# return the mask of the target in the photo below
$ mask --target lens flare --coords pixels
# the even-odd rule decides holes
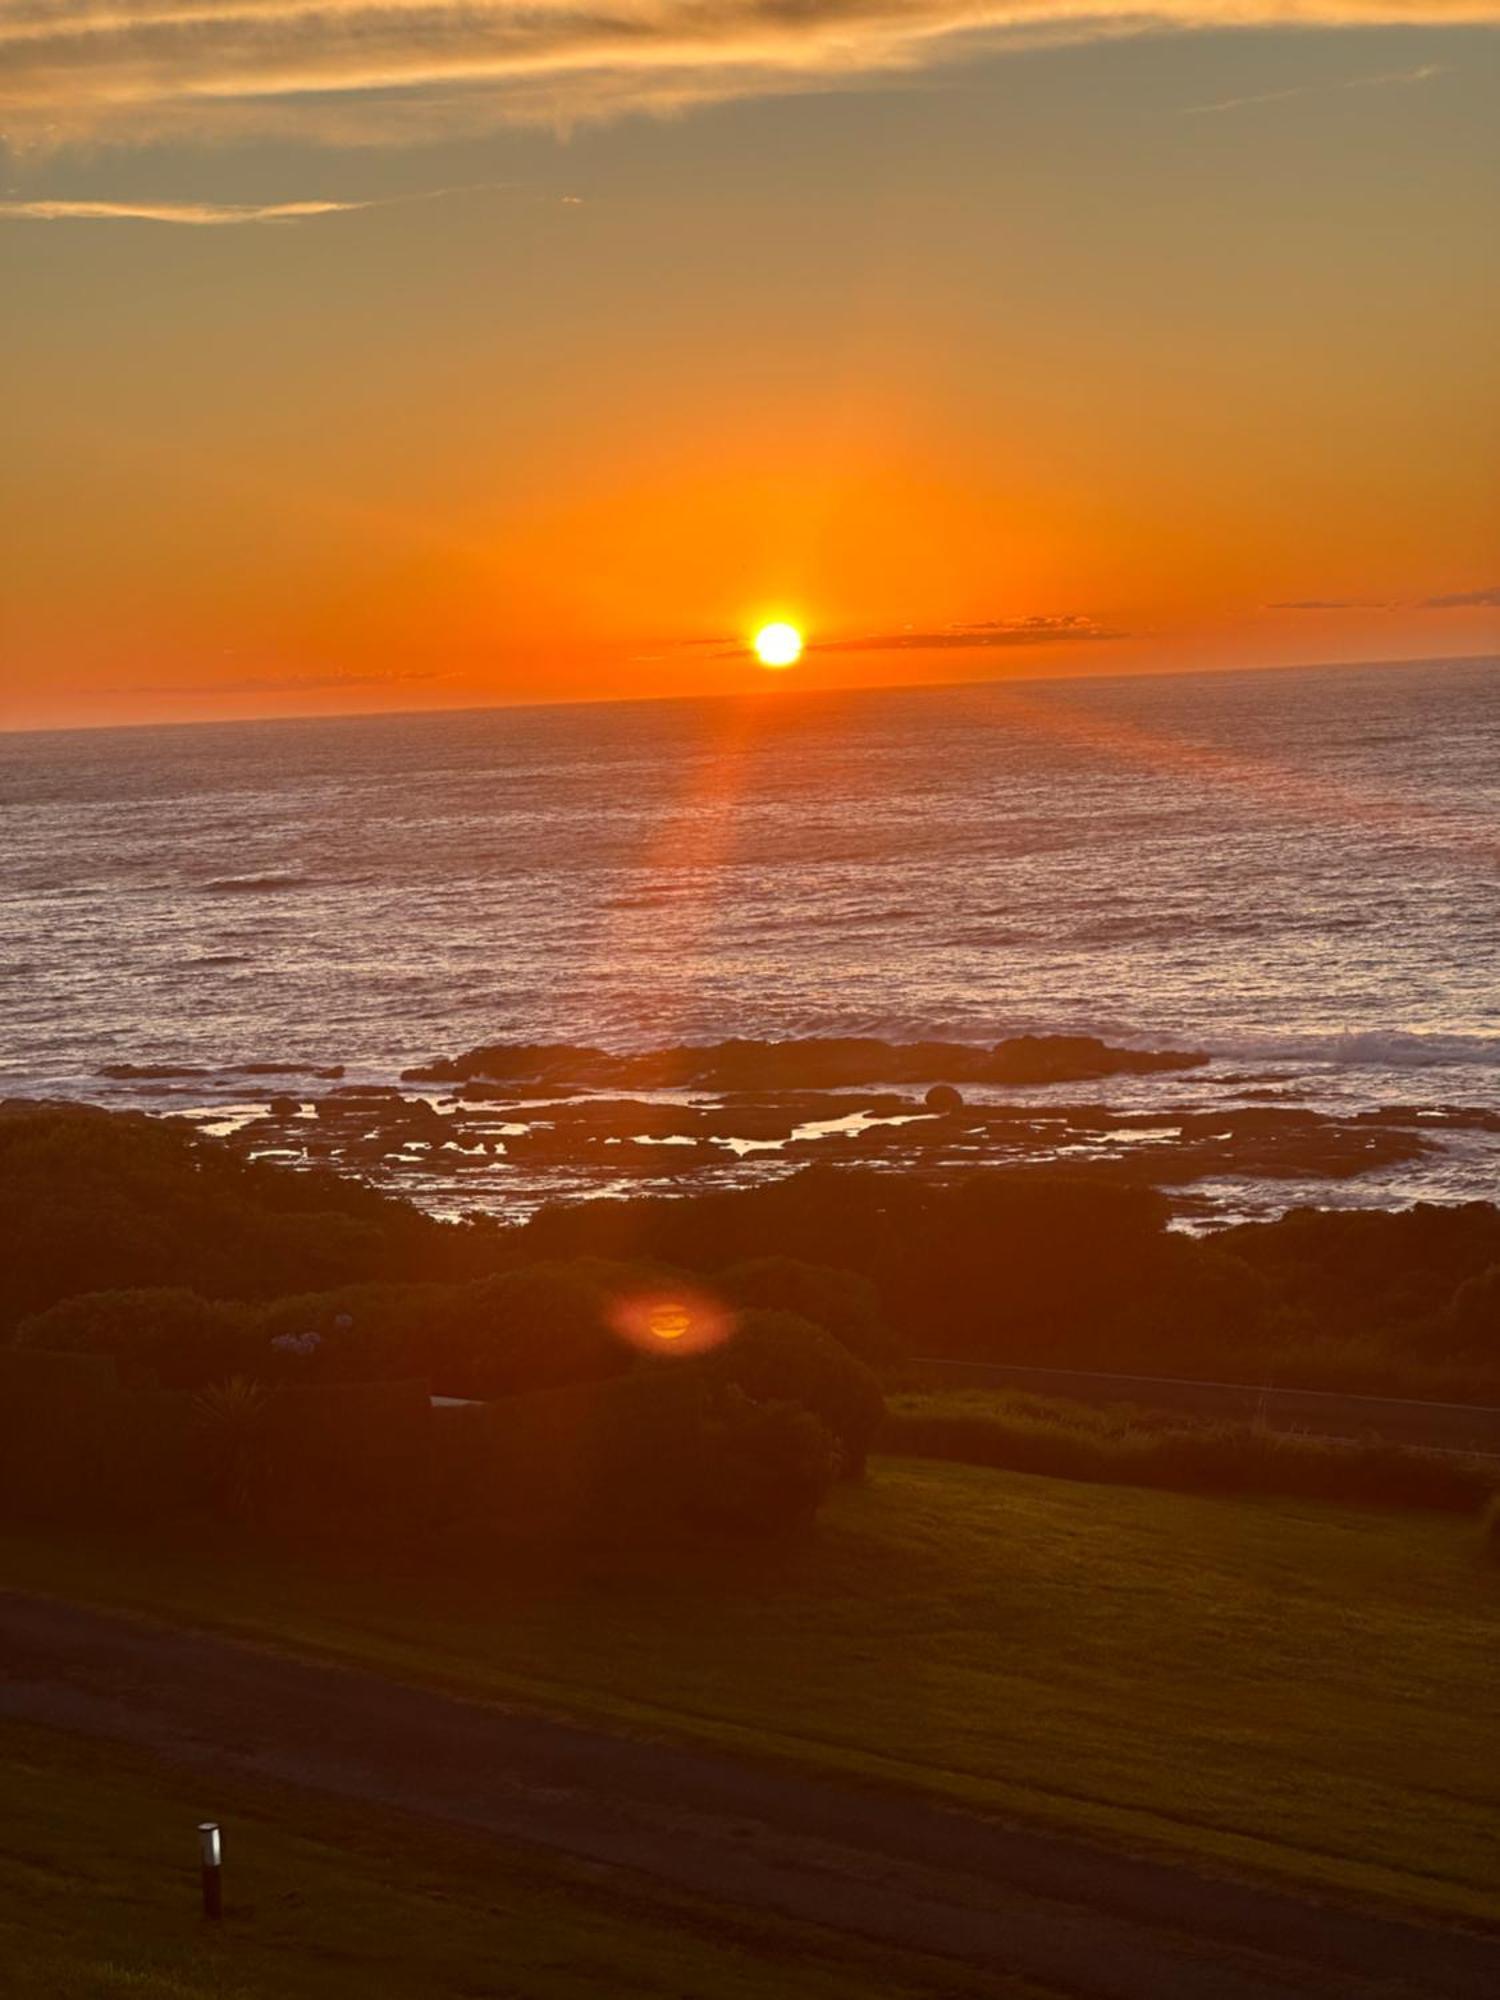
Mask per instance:
[[[640,1351],[661,1356],[676,1356],[701,1353],[728,1341],[734,1330],[734,1315],[721,1302],[700,1291],[682,1288],[627,1295],[614,1300],[607,1316],[613,1332]]]
[[[648,1316],[648,1330],[654,1338],[667,1342],[673,1342],[688,1337],[692,1328],[692,1317],[686,1306],[674,1301],[666,1301],[652,1308]]]

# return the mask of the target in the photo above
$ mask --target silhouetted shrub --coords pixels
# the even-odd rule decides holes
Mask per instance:
[[[1444,1319],[1443,1331],[1446,1345],[1453,1354],[1500,1364],[1500,1262],[1467,1280],[1459,1286]]]
[[[0,1109],[0,1338],[27,1316],[26,1341],[119,1355],[129,1382],[191,1388],[239,1372],[273,1383],[423,1375],[444,1393],[486,1396],[605,1378],[631,1365],[607,1326],[611,1290],[652,1273],[679,1273],[751,1310],[796,1313],[869,1361],[896,1353],[1275,1382],[1500,1401],[1500,1209],[1481,1203],[1386,1212],[1305,1210],[1203,1239],[1169,1231],[1170,1205],[1153,1189],[1025,1169],[930,1178],[825,1165],[751,1188],[547,1208],[522,1226],[440,1223],[355,1181],[258,1162],[175,1121],[75,1107],[23,1106]],[[257,1324],[237,1316],[233,1302],[256,1307]]]
[[[110,1522],[154,1520],[187,1512],[194,1513],[216,1504],[213,1482],[220,1466],[210,1455],[210,1441],[194,1426],[191,1395],[178,1390],[130,1390],[118,1397],[110,1422],[106,1457],[107,1509],[100,1516]]]
[[[545,1532],[583,1522],[595,1509],[601,1494],[614,1486],[633,1508],[648,1496],[637,1489],[634,1475],[639,1470],[649,1482],[657,1472],[644,1439],[661,1411],[646,1412],[630,1384],[612,1382],[517,1394],[483,1406],[463,1428],[474,1455],[473,1503],[479,1513],[518,1534]],[[678,1454],[674,1438],[665,1454],[669,1461]],[[664,1443],[658,1427],[654,1442],[658,1448]],[[445,1434],[452,1420],[443,1412]]]
[[[431,1407],[426,1383],[407,1380],[281,1388],[267,1397],[259,1427],[263,1443],[263,1500],[266,1511],[284,1519],[357,1526],[363,1520],[426,1519],[432,1442]]]
[[[1284,1496],[1357,1504],[1384,1504],[1473,1513],[1495,1491],[1496,1475],[1484,1462],[1381,1443],[1352,1443],[1231,1425],[1158,1430],[1104,1427],[1021,1412],[994,1415],[893,1412],[882,1427],[877,1449],[896,1455],[939,1459],[1095,1483],[1113,1483],[1209,1494]]]
[[[554,1264],[528,1266],[461,1288],[454,1302],[453,1334],[462,1344],[447,1377],[456,1385],[451,1393],[489,1396],[596,1381],[625,1372],[631,1366],[631,1352],[611,1333],[606,1318],[606,1293],[586,1272]]]
[[[1325,1336],[1388,1336],[1412,1349],[1440,1352],[1446,1334],[1472,1351],[1475,1343],[1492,1365],[1500,1362],[1500,1320],[1484,1316],[1485,1285],[1469,1296],[1478,1315],[1459,1309],[1457,1295],[1500,1263],[1500,1209],[1489,1203],[1419,1204],[1401,1212],[1296,1209],[1274,1223],[1240,1226],[1217,1240],[1263,1274],[1275,1302],[1300,1308]]]
[[[201,1389],[192,1399],[191,1411],[194,1434],[201,1447],[206,1494],[215,1509],[229,1518],[247,1523],[255,1519],[263,1502],[266,1479],[266,1423],[267,1393],[264,1386],[244,1376],[232,1376]]]
[[[758,1404],[796,1403],[818,1419],[837,1443],[840,1476],[854,1478],[863,1472],[869,1450],[884,1415],[884,1398],[874,1375],[834,1338],[810,1322],[792,1313],[751,1311],[742,1316],[734,1336],[707,1359],[706,1368],[715,1383],[731,1385]]]
[[[697,1365],[664,1366],[600,1384],[518,1395],[479,1408],[435,1411],[435,1434],[444,1516],[453,1525],[523,1540],[632,1540],[708,1526],[755,1534],[782,1534],[810,1520],[834,1479],[838,1450],[826,1429],[799,1404],[759,1404],[729,1384],[712,1385]]]
[[[860,1359],[876,1365],[892,1361],[899,1352],[899,1344],[881,1317],[878,1297],[873,1282],[853,1271],[785,1256],[767,1256],[732,1266],[717,1277],[717,1287],[725,1298],[741,1307],[794,1313],[824,1329]]]
[[[108,1470],[120,1400],[113,1362],[99,1356],[9,1352],[0,1357],[0,1505],[7,1514],[31,1520],[108,1515],[112,1485]]]
[[[822,1165],[774,1183],[697,1195],[548,1207],[517,1231],[527,1257],[652,1259],[713,1277],[724,1288],[746,1266],[788,1262],[842,1271],[873,1286],[879,1316],[901,1349],[921,1355],[1270,1381],[1283,1362],[1295,1379],[1324,1386],[1500,1399],[1500,1329],[1489,1271],[1500,1266],[1500,1209],[1488,1204],[1416,1207],[1406,1212],[1304,1211],[1201,1238],[1171,1232],[1169,1203],[1157,1190],[1031,1169],[982,1171],[945,1180]],[[746,1300],[826,1320],[829,1303],[769,1289]]]
[[[829,1430],[806,1409],[794,1403],[757,1403],[731,1384],[713,1400],[703,1430],[703,1461],[694,1510],[711,1524],[740,1533],[784,1533],[809,1524],[829,1492],[840,1464],[840,1450]]]
[[[78,1106],[12,1104],[0,1109],[0,1338],[20,1321],[78,1293],[180,1286],[211,1299],[261,1299],[373,1279],[456,1278],[496,1266],[502,1231],[494,1224],[446,1224],[424,1215],[403,1200],[326,1171],[297,1171],[252,1159],[178,1121]]]
[[[284,1379],[320,1381],[385,1379],[422,1374],[439,1394],[483,1399],[609,1378],[629,1369],[632,1354],[608,1328],[605,1277],[597,1270],[579,1265],[528,1265],[491,1277],[456,1285],[364,1286],[274,1302],[260,1317],[262,1365]],[[299,1343],[310,1335],[316,1343],[305,1356],[276,1352],[276,1341]]]
[[[471,1412],[438,1411],[443,1450],[455,1445],[467,1458],[467,1474],[452,1496],[460,1512],[503,1533],[528,1539],[578,1535],[628,1536],[679,1517],[698,1489],[702,1461],[704,1389],[696,1370],[664,1368],[617,1380],[508,1397]]]
[[[89,1353],[110,1357],[118,1366],[121,1381],[125,1386],[193,1389],[254,1365],[255,1322],[248,1308],[235,1304],[211,1302],[182,1287],[87,1293],[67,1300],[23,1322],[16,1334],[17,1347],[61,1353]]]

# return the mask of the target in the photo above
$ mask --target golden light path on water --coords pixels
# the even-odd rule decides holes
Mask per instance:
[[[676,795],[638,852],[638,867],[653,889],[603,926],[597,945],[602,958],[636,967],[637,1035],[664,1048],[683,1039],[699,993],[713,985],[712,932],[753,832],[741,808],[747,781],[786,712],[752,697],[725,702],[707,742],[671,779]],[[1279,759],[1234,751],[1120,717],[1093,715],[1063,696],[1043,699],[1027,686],[1013,686],[1000,692],[1001,710],[992,720],[1009,734],[1083,748],[1120,766],[1206,781],[1226,794],[1261,798],[1306,825],[1345,826],[1366,832],[1373,843],[1394,838],[1434,847],[1487,874],[1500,858],[1500,845],[1486,828],[1456,841],[1450,828],[1432,822],[1417,802],[1322,775],[1315,780]],[[763,625],[749,646],[759,658],[758,640],[776,627]]]

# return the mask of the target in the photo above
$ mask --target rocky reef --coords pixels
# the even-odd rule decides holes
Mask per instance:
[[[795,1038],[777,1041],[732,1039],[708,1046],[684,1045],[625,1055],[567,1044],[491,1044],[403,1071],[403,1081],[418,1083],[484,1082],[572,1087],[593,1090],[699,1090],[834,1089],[877,1084],[977,1084],[1021,1086],[1086,1081],[1118,1074],[1189,1069],[1210,1060],[1201,1052],[1133,1050],[1115,1047],[1089,1035],[1011,1037],[987,1049],[941,1041],[894,1043],[874,1038]]]

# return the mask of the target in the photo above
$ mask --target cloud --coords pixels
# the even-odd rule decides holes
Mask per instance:
[[[287,694],[341,690],[356,690],[442,680],[447,676],[437,670],[415,670],[358,674],[324,673],[249,676],[231,680],[125,686],[108,690],[115,694],[154,696],[227,696],[264,693]]]
[[[431,201],[450,195],[497,191],[507,184],[490,182],[363,200],[312,199],[263,204],[211,202],[188,200],[29,199],[0,199],[0,220],[44,221],[139,221],[194,227],[215,227],[264,223],[282,224],[415,202]],[[565,204],[577,198],[563,197]]]
[[[1489,608],[1500,607],[1500,585],[1455,594],[1436,596],[1423,600],[1420,609],[1440,609]]]
[[[190,202],[120,202],[100,200],[0,200],[0,219],[52,221],[139,221],[194,226],[217,226],[290,221],[360,210],[375,205],[368,202],[308,201],[261,205]]]
[[[1241,108],[1277,103],[1308,96],[1425,83],[1445,74],[1445,65],[1427,64],[1410,70],[1356,77],[1328,83],[1317,82],[1225,99],[1188,108],[1190,115],[1202,115],[1232,111]]]
[[[1299,600],[1271,602],[1265,608],[1272,611],[1285,612],[1391,611],[1400,607],[1396,602],[1388,600],[1310,598]]]
[[[1020,619],[985,621],[926,630],[904,629],[898,632],[813,641],[807,651],[842,652],[982,650],[1077,643],[1094,643],[1125,638],[1126,632],[1105,628],[1086,616],[1037,616]]]
[[[1495,607],[1500,606],[1500,585],[1465,592],[1414,599],[1375,600],[1361,599],[1309,599],[1274,602],[1264,606],[1266,610],[1280,612],[1339,612],[1358,611],[1439,610]]]
[[[279,132],[332,141],[380,142],[523,120],[563,123],[635,110],[664,111],[746,95],[835,86],[912,71],[974,51],[1166,29],[1262,26],[1450,25],[1500,22],[1500,0],[240,0],[238,0],[0,0],[0,121],[11,146],[43,148],[82,139],[138,141]]]

